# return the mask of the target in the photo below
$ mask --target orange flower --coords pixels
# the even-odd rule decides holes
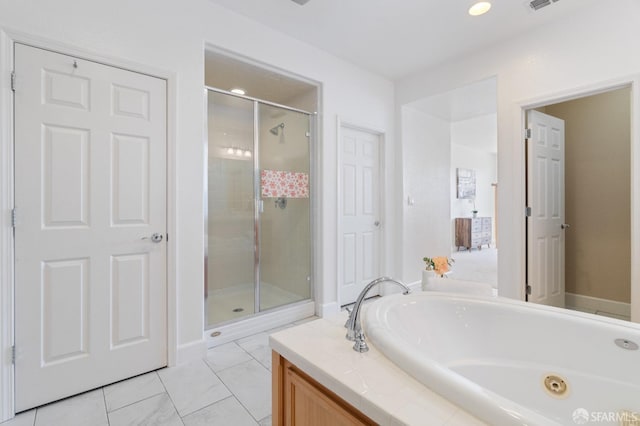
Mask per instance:
[[[449,267],[448,260],[446,257],[434,257],[433,259],[434,269],[437,275],[442,275],[447,272],[449,271]]]

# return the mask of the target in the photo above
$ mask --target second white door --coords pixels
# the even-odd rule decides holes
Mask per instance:
[[[164,366],[167,362],[166,288],[166,83],[160,79],[24,45],[16,44],[15,49],[15,68],[17,83],[15,94],[15,202],[17,217],[15,232],[15,343],[16,347],[15,384],[16,411],[24,410]]]
[[[531,130],[531,136],[527,142],[527,176],[528,186],[527,190],[528,204],[532,211],[527,221],[527,245],[528,253],[527,284],[531,290],[527,301],[543,304],[564,307],[565,293],[565,240],[564,157],[565,153],[564,142],[564,121],[531,109],[528,113],[528,125]]]
[[[343,305],[353,303],[366,284],[379,276],[381,229],[383,225],[380,213],[380,193],[381,189],[380,174],[380,136],[374,133],[343,126],[341,130],[340,148],[341,152],[341,207],[340,218],[342,223],[340,239],[341,257],[338,263],[341,276],[340,285],[340,303]],[[371,295],[377,294],[372,290]]]

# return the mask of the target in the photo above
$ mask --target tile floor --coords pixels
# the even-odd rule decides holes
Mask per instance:
[[[210,349],[204,359],[180,366],[158,370],[22,413],[1,426],[136,426],[140,425],[159,426],[194,426],[203,425],[216,426],[271,425],[271,350],[268,345],[268,335],[275,331],[315,319],[311,317],[286,326],[260,333]]]

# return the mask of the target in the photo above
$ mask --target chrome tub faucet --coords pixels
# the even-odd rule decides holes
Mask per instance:
[[[365,352],[369,350],[368,346],[365,341],[365,337],[361,327],[360,310],[366,295],[373,286],[385,282],[391,282],[403,288],[403,294],[405,295],[410,293],[410,289],[404,283],[389,277],[380,277],[368,283],[361,292],[356,300],[353,308],[345,325],[347,332],[346,336],[347,340],[354,341],[353,349],[358,352]]]

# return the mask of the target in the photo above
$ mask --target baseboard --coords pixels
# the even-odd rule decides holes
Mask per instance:
[[[202,340],[200,340],[181,345],[178,347],[176,359],[177,365],[185,364],[193,361],[203,359],[206,355],[206,342],[203,338]]]
[[[286,325],[291,323],[315,315],[315,304],[311,301],[298,303],[286,308],[261,314],[242,320],[210,329],[204,331],[204,338],[206,342],[206,347],[210,348],[224,344],[245,337],[268,330]]]
[[[565,293],[565,306],[568,308],[574,308],[591,312],[604,312],[626,317],[629,317],[631,312],[631,304],[599,298],[569,293]]]
[[[340,307],[338,303],[336,302],[329,302],[331,303],[322,304],[318,304],[317,307],[317,315],[322,318],[340,312]]]

